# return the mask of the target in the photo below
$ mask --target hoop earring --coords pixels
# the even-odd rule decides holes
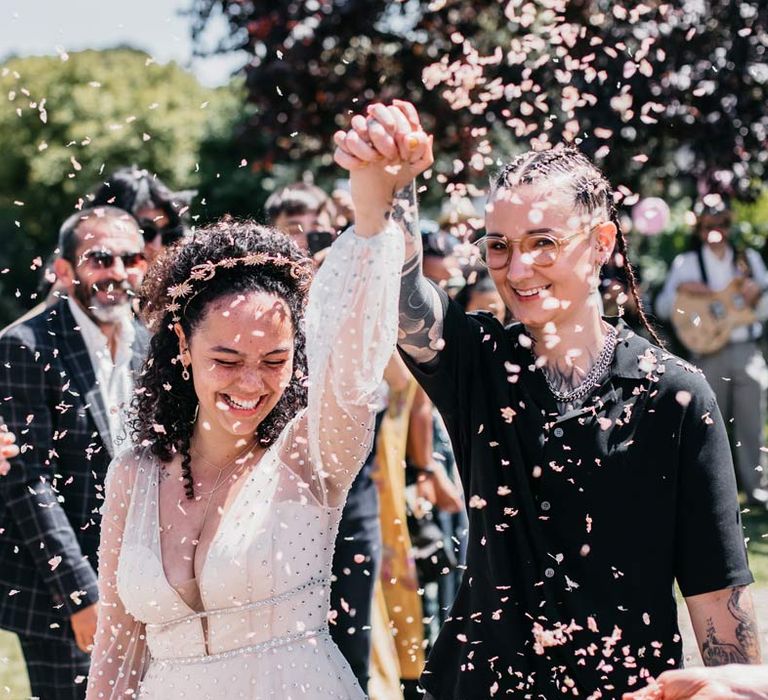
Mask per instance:
[[[190,374],[186,366],[185,366],[181,373],[182,377],[185,381],[189,381],[190,377]]]

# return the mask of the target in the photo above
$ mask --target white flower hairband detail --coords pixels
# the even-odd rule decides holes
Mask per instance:
[[[306,290],[312,281],[313,271],[311,261],[307,260],[298,262],[283,256],[275,256],[264,253],[253,253],[240,257],[234,257],[226,258],[218,262],[208,262],[196,265],[192,268],[189,278],[178,284],[168,287],[167,291],[170,301],[164,309],[173,315],[172,319],[175,323],[180,321],[183,310],[200,290],[195,291],[194,282],[199,281],[205,282],[212,279],[219,268],[231,269],[239,265],[256,266],[271,264],[281,267],[287,267],[292,278],[299,280],[300,288]]]

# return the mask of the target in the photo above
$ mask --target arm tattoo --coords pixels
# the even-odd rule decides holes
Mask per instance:
[[[400,225],[404,233],[406,245],[406,258],[402,270],[399,309],[399,332],[398,343],[402,350],[420,364],[428,364],[435,359],[442,345],[443,317],[444,313],[441,301],[437,291],[422,273],[423,254],[418,219],[418,210],[416,201],[415,184],[412,183],[396,193],[393,206],[392,219]]]
[[[735,629],[736,643],[726,642],[719,638],[712,617],[707,620],[706,638],[701,645],[702,658],[706,666],[714,666],[732,663],[749,664],[760,663],[761,657],[754,612],[748,601],[746,605],[742,607],[741,598],[746,589],[744,586],[733,588],[727,604],[728,611],[737,622]]]

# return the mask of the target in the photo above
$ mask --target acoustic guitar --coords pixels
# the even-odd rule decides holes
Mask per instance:
[[[743,279],[735,278],[724,290],[708,294],[698,295],[682,292],[677,295],[671,320],[672,325],[678,338],[689,351],[695,354],[704,355],[715,353],[727,344],[733,330],[740,326],[752,324],[756,320],[754,311],[746,302],[741,292]]]

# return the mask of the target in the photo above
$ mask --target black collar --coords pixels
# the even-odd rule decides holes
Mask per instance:
[[[647,378],[649,371],[649,362],[653,363],[653,356],[659,362],[666,358],[661,350],[636,333],[619,317],[603,317],[603,320],[616,328],[618,334],[616,347],[610,371],[610,376],[637,381],[642,381]],[[528,360],[531,365],[535,359],[530,348],[524,347],[520,341],[520,335],[527,335],[523,324],[518,322],[506,327],[516,353],[521,352]]]
[[[604,317],[604,320],[614,326],[618,332],[617,343],[611,368],[611,374],[616,377],[640,381],[646,379],[649,373],[649,362],[661,362],[663,358],[663,352],[647,340],[637,334],[619,317]]]

